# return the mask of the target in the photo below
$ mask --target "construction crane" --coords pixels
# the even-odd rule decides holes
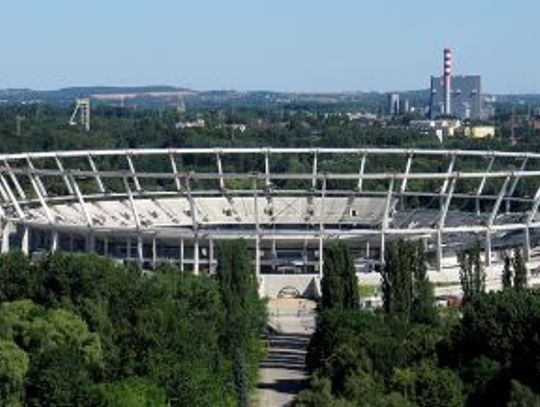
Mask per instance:
[[[69,124],[73,126],[79,124],[84,126],[85,132],[90,130],[90,98],[76,98],[76,105],[70,119]],[[77,121],[77,117],[79,118]]]

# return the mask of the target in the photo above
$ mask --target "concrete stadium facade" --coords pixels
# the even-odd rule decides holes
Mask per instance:
[[[492,271],[495,282],[503,250],[516,246],[521,246],[531,269],[537,267],[537,249],[540,238],[540,153],[382,148],[342,149],[330,148],[200,148],[196,149],[153,149],[66,151],[0,155],[0,209],[2,253],[19,248],[33,257],[47,251],[94,252],[151,269],[165,263],[178,265],[181,270],[197,273],[213,273],[216,268],[220,240],[242,238],[248,240],[262,295],[273,297],[292,290],[301,295],[317,295],[323,268],[325,243],[337,239],[345,241],[352,251],[360,280],[375,284],[380,280],[372,268],[384,261],[385,244],[391,239],[423,239],[427,248],[431,279],[448,283],[457,279],[457,252],[481,241],[486,268]]]

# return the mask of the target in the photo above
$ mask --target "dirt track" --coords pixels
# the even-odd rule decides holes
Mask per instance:
[[[308,377],[304,370],[304,363],[307,345],[315,324],[315,304],[310,300],[286,299],[270,300],[268,305],[269,317],[269,324],[275,329],[276,333],[270,336],[268,342],[268,357],[260,364],[260,375],[257,398],[260,407],[277,407],[290,405],[297,393],[308,385]]]

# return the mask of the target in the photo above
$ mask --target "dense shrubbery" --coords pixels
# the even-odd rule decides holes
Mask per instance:
[[[109,260],[95,256],[54,254],[33,265],[23,254],[17,252],[0,256],[0,404],[12,406],[22,405],[35,406],[71,405],[75,406],[167,406],[200,406],[235,405],[239,394],[236,384],[239,368],[243,373],[244,393],[255,384],[257,363],[261,353],[258,336],[264,322],[264,305],[259,301],[249,265],[241,254],[245,248],[241,242],[228,242],[223,249],[240,253],[234,266],[236,274],[231,276],[226,263],[220,272],[229,276],[218,281],[204,276],[195,276],[167,267],[150,276],[135,269],[118,265]],[[232,336],[242,339],[234,343],[234,353],[227,342]],[[239,322],[243,315],[249,316],[249,322]],[[237,281],[250,281],[246,285]]]
[[[389,281],[386,296],[389,303],[384,311],[372,312],[326,306],[319,314],[317,328],[309,346],[307,366],[312,375],[312,387],[300,394],[297,405],[306,407],[325,406],[419,406],[423,407],[460,406],[538,406],[540,391],[540,339],[538,333],[540,322],[540,295],[515,286],[499,293],[475,293],[467,303],[462,312],[446,312],[433,319],[434,309],[432,290],[422,271],[420,262],[410,260],[412,250],[416,259],[423,257],[421,246],[413,243],[402,242],[389,245],[387,266],[383,273]],[[403,293],[403,286],[408,287],[409,293]],[[394,285],[399,280],[401,287]]]

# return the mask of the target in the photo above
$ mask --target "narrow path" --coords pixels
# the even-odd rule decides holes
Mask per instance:
[[[259,407],[274,407],[289,406],[295,398],[296,394],[308,385],[309,379],[304,369],[304,364],[307,346],[315,325],[315,302],[303,299],[279,299],[268,301],[269,323],[276,333],[271,335],[268,342],[268,356],[260,365],[260,375],[257,398]]]

